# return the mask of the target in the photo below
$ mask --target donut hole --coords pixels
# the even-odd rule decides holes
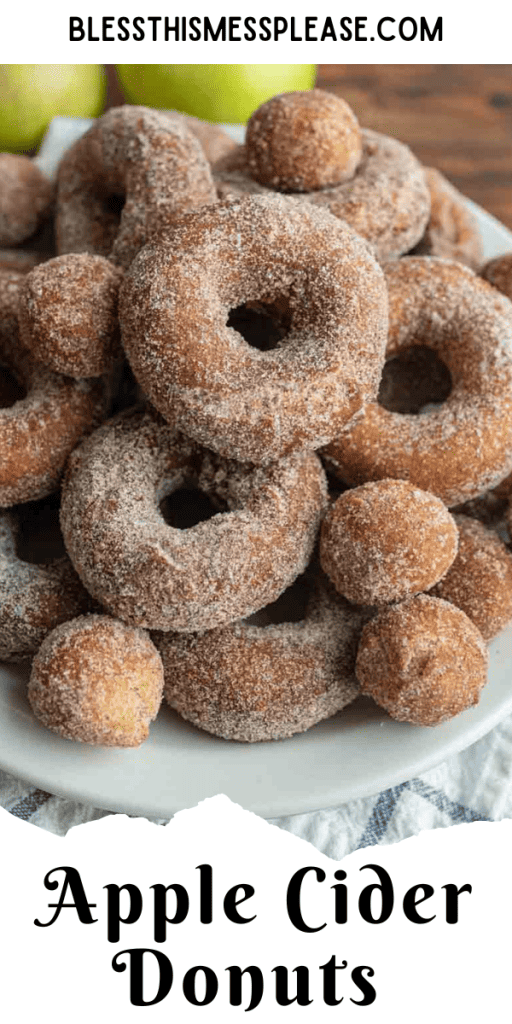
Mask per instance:
[[[27,396],[27,391],[12,373],[6,368],[0,366],[0,409],[12,408],[18,401],[22,401]]]
[[[388,358],[384,365],[378,395],[378,403],[388,411],[404,415],[418,415],[427,405],[443,403],[450,395],[452,388],[452,378],[449,370],[445,364],[432,349],[422,345],[416,345]]]
[[[264,628],[270,625],[276,625],[284,623],[303,621],[306,617],[308,605],[311,595],[311,580],[302,574],[273,602],[249,617],[245,620],[248,625]]]
[[[190,529],[201,522],[209,520],[218,514],[228,511],[227,505],[219,501],[214,502],[209,495],[191,484],[187,484],[172,492],[161,500],[159,505],[160,511],[167,525],[175,529],[184,530]]]
[[[248,345],[261,351],[269,351],[277,348],[290,331],[291,323],[291,312],[287,298],[283,297],[270,302],[260,300],[243,304],[230,310],[227,321],[227,326],[236,330],[242,337]]]
[[[106,210],[111,217],[116,219],[119,224],[121,217],[126,201],[125,196],[121,194],[109,194],[104,200],[104,205]]]
[[[55,560],[66,556],[66,551],[59,524],[59,512],[60,500],[57,494],[41,501],[31,502],[22,505],[18,507],[19,523],[19,530],[16,543],[16,554],[21,561],[33,564],[47,564]]]

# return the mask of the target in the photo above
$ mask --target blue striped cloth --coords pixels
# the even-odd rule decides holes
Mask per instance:
[[[393,787],[369,798],[355,800],[337,807],[304,814],[272,819],[272,823],[308,841],[320,851],[338,860],[354,850],[374,845],[394,843],[425,830],[466,822],[512,818],[512,715],[480,741],[422,776]],[[0,803],[14,815],[59,835],[64,835],[73,826],[103,817],[107,812],[56,797],[41,790],[27,785],[0,771]]]

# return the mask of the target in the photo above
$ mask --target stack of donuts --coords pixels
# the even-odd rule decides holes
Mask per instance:
[[[503,525],[512,488],[512,265],[509,257],[483,268],[479,229],[464,200],[438,172],[423,168],[404,144],[361,127],[347,103],[319,90],[276,96],[252,114],[243,147],[233,144],[221,129],[177,114],[127,106],[108,111],[65,153],[52,185],[26,157],[0,157],[0,454],[0,659],[32,662],[28,696],[37,719],[66,739],[122,748],[142,743],[163,699],[186,720],[225,739],[251,742],[289,737],[340,711],[363,691],[397,720],[430,727],[476,704],[487,677],[487,643],[512,620],[512,559]],[[28,557],[19,538],[49,502],[59,520],[64,549],[60,558]],[[45,219],[54,227],[54,250],[43,253],[31,241]]]

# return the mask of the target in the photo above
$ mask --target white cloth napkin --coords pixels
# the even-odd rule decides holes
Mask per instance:
[[[272,819],[273,823],[306,840],[326,855],[339,859],[356,849],[366,846],[395,843],[427,829],[440,828],[459,823],[483,820],[498,820],[512,817],[512,715],[478,742],[420,777],[387,790],[373,797],[351,801],[338,807],[297,815]],[[0,771],[0,804],[19,817],[59,835],[64,835],[72,826],[100,818],[109,813],[59,798],[27,785]]]

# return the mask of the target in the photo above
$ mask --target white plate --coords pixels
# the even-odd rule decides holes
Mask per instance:
[[[283,741],[249,745],[223,741],[193,728],[164,707],[147,741],[139,750],[121,751],[92,747],[61,739],[41,726],[33,717],[25,695],[27,670],[0,666],[0,767],[52,793],[106,809],[164,818],[209,796],[223,793],[244,807],[266,817],[303,812],[339,804],[350,799],[370,795],[411,778],[476,741],[512,711],[512,626],[491,644],[489,678],[479,706],[432,730],[394,722],[363,697],[337,716],[296,737]],[[471,203],[483,231],[486,259],[512,249],[512,234],[495,219]]]

